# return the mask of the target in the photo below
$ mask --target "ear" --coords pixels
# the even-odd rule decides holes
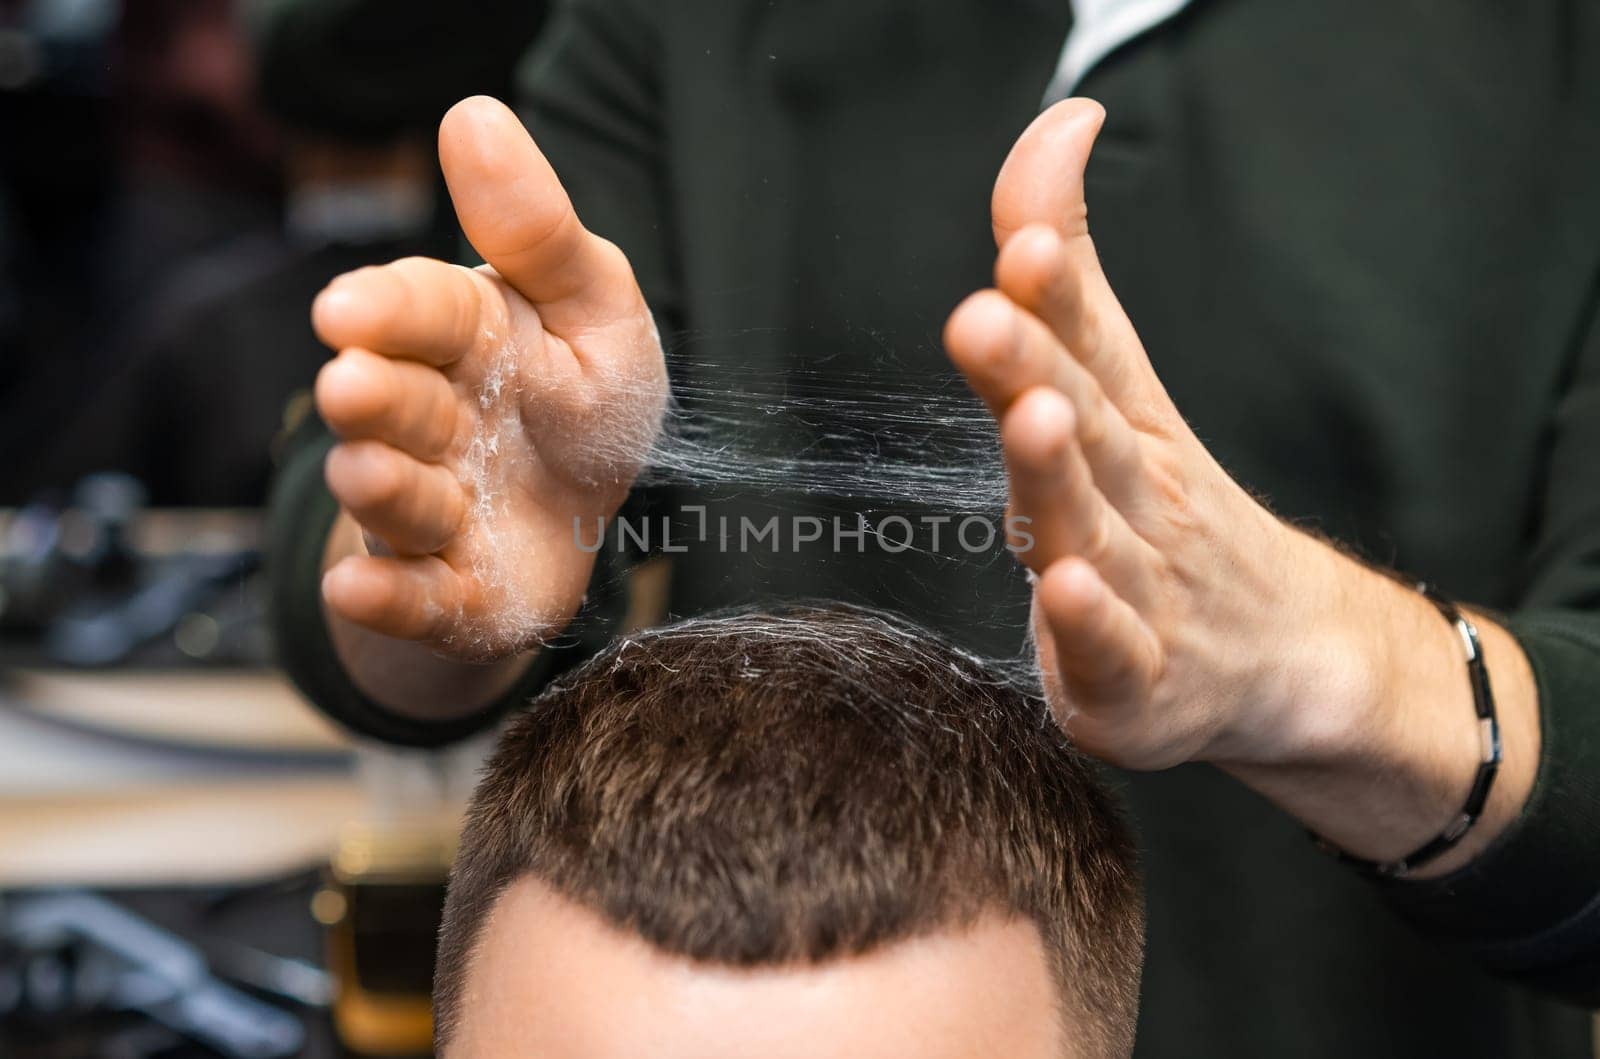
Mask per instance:
[[[1091,99],[1073,98],[1056,103],[1037,117],[1017,140],[998,176],[992,198],[992,222],[997,245],[1003,245],[1012,234],[1031,224],[1045,224],[1057,230],[1069,243],[1089,237],[1083,178],[1089,154],[1105,119],[1104,107]]]

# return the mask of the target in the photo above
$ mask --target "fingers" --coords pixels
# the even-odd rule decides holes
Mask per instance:
[[[1094,254],[1088,239],[1087,211],[1083,177],[1090,153],[1105,119],[1105,109],[1092,100],[1077,98],[1061,101],[1041,113],[1018,138],[999,173],[991,200],[991,215],[997,245],[1003,245],[1016,232],[1033,223],[1053,227],[1065,239],[1081,241],[1080,253]]]
[[[440,159],[457,214],[467,238],[490,266],[538,308],[548,330],[560,335],[638,313],[642,302],[629,265],[619,249],[584,229],[560,181],[515,114],[505,104],[481,95],[461,101],[446,114],[439,132]]]
[[[442,560],[431,556],[415,558],[381,558],[354,556],[343,559],[323,576],[322,587],[324,600],[339,616],[378,633],[406,640],[437,640],[451,627],[453,618],[462,610],[463,588],[458,575]]]
[[[1139,337],[1099,267],[1092,258],[1086,263],[1074,254],[1058,232],[1045,225],[1037,224],[1021,229],[1002,246],[996,265],[996,285],[1021,308],[1037,316],[1130,419],[1144,425],[1151,415],[1164,416],[1175,414]]]
[[[1039,386],[1019,399],[1001,422],[1001,436],[1010,487],[1012,519],[1026,518],[1032,546],[1018,552],[1019,558],[1038,574],[1066,556],[1080,556],[1093,564],[1120,591],[1138,600],[1143,596],[1151,557],[1146,546],[1099,490],[1075,438],[1075,417],[1071,405],[1058,392]]]
[[[1020,306],[1041,318],[1069,351],[1088,365],[1093,365],[1105,346],[1100,305],[1096,304],[1099,287],[1090,292],[1083,273],[1067,262],[1061,237],[1047,225],[1035,224],[1020,230],[1002,245],[996,264],[996,285]]]
[[[314,385],[316,402],[321,417],[340,438],[347,440],[380,440],[422,461],[435,462],[448,452],[457,432],[458,398],[448,381],[436,370],[415,362],[391,360],[360,348],[350,348],[323,366]]]
[[[365,267],[335,278],[313,301],[312,322],[320,339],[335,350],[359,347],[440,367],[455,363],[481,344],[504,330],[505,305],[492,284],[469,268],[414,256],[383,265]]]
[[[952,361],[997,420],[1025,389],[1054,382],[1058,350],[1039,347],[1023,329],[1023,321],[1008,298],[996,291],[986,289],[969,296],[953,311],[945,327],[944,344]]]
[[[991,204],[994,233],[1001,252],[996,271],[997,286],[1025,308],[1038,314],[1136,425],[1143,425],[1147,413],[1164,418],[1171,405],[1149,364],[1146,353],[1103,272],[1089,232],[1083,173],[1105,118],[1104,108],[1089,99],[1068,99],[1047,109],[1019,137],[997,177]]]
[[[1054,670],[1073,700],[1092,710],[1146,701],[1160,675],[1162,653],[1156,636],[1128,603],[1113,591],[1090,563],[1078,558],[1067,558],[1048,568],[1037,583],[1035,598],[1054,651]]]
[[[449,470],[437,464],[424,463],[380,441],[360,440],[339,444],[328,454],[325,477],[333,495],[366,530],[376,535],[398,555],[424,555],[440,550],[461,525],[467,504],[461,485]]]
[[[1041,386],[1054,387],[1067,397],[1076,415],[1078,441],[1101,490],[1119,508],[1133,498],[1140,464],[1138,437],[1117,407],[1110,402],[1096,379],[1066,353],[1054,334],[1031,313],[1021,311],[1005,294],[991,290],[972,295],[951,315],[944,338],[951,359],[998,420],[1004,418],[1014,402],[1028,390]]]

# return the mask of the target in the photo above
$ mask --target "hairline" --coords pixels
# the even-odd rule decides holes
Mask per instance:
[[[460,978],[456,1007],[448,1024],[436,1023],[435,1043],[440,1059],[450,1059],[447,1053],[468,1009],[474,970],[480,966],[487,932],[502,908],[508,894],[520,884],[534,883],[556,898],[573,905],[594,917],[603,927],[640,943],[650,954],[681,961],[694,968],[741,969],[749,970],[820,969],[940,934],[955,934],[971,929],[987,917],[1027,924],[1037,938],[1045,972],[1050,980],[1052,1000],[1051,1016],[1063,1059],[1075,1059],[1071,1051],[1073,1019],[1095,1020],[1068,982],[1072,968],[1070,959],[1058,931],[1046,929],[1035,915],[1013,908],[993,897],[974,908],[962,909],[900,935],[882,939],[860,948],[836,952],[817,960],[800,957],[745,964],[697,957],[656,944],[625,923],[618,922],[593,903],[567,891],[529,865],[513,874],[496,890],[483,915],[478,918],[461,953]]]
[[[986,906],[1029,921],[1038,932],[1054,983],[1058,1010],[1079,1013],[1092,1025],[1115,1032],[1106,1042],[1130,1040],[1143,924],[1132,847],[1109,790],[1084,768],[1080,754],[1053,772],[1066,786],[1053,789],[1084,795],[1111,811],[1105,828],[1092,828],[1088,851],[1109,872],[1090,896],[1071,886],[1072,895],[1039,887],[1046,882],[1028,863],[1013,863],[1010,871],[991,861],[982,877],[967,875],[976,885],[964,893],[958,868],[942,870],[959,883],[924,906],[922,916],[884,928],[878,936],[845,941],[821,956],[800,959],[820,964],[970,921]],[[558,717],[591,710],[604,717],[613,704],[605,693],[606,682],[620,670],[676,669],[654,654],[686,642],[700,648],[708,635],[752,636],[755,645],[783,639],[791,629],[854,632],[864,636],[869,659],[875,646],[887,649],[890,664],[952,669],[960,685],[941,684],[940,703],[1022,711],[1037,706],[1040,729],[1061,740],[1037,693],[983,659],[950,643],[945,636],[898,616],[852,607],[793,604],[776,613],[744,608],[707,615],[625,637],[547,688],[506,733],[534,757],[541,704],[549,700]],[[509,888],[530,876],[661,951],[704,963],[740,966],[783,966],[792,954],[724,959],[659,941],[649,922],[635,926],[627,909],[608,915],[606,890],[582,872],[572,876],[559,841],[539,832],[506,832],[506,816],[535,806],[519,804],[515,753],[504,761],[498,749],[484,775],[514,801],[484,801],[482,784],[474,796],[474,819],[488,840],[456,863],[470,872],[452,875],[452,894],[466,881],[465,900],[455,902],[440,937],[450,941],[449,1015],[458,1017],[468,975],[480,952],[486,925]],[[890,692],[882,699],[894,708],[884,716],[891,726],[921,718],[915,700]],[[1011,797],[986,804],[1038,822],[1043,811]],[[956,853],[983,857],[975,850],[994,834],[969,831],[955,843]],[[1001,726],[1031,741],[1023,730],[1034,722],[1014,718]],[[1074,914],[1084,910],[1110,913],[1109,926]],[[581,747],[584,736],[560,727],[562,741]],[[440,1023],[440,1042],[447,1041],[453,1026]],[[1052,762],[1058,750],[1034,747]],[[1004,751],[991,763],[1003,765],[1010,759]],[[1091,946],[1106,941],[1104,958]]]

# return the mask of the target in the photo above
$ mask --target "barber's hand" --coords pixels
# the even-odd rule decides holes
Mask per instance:
[[[585,542],[594,540],[595,520],[616,512],[658,430],[667,388],[659,339],[630,267],[620,249],[585,230],[552,169],[510,109],[481,96],[461,102],[446,115],[438,136],[441,161],[463,231],[488,264],[476,270],[418,257],[341,275],[318,296],[312,314],[319,337],[339,352],[316,380],[317,409],[341,440],[327,458],[326,481],[344,509],[379,547],[342,559],[327,572],[322,586],[327,607],[357,626],[463,658],[490,658],[524,650],[560,629],[582,601],[595,557],[576,546],[575,521],[582,520]]]
[[[945,336],[951,357],[1000,422],[1014,517],[1027,518],[1026,537],[1012,543],[1035,577],[1035,627],[1043,672],[1056,714],[1084,749],[1118,764],[1151,769],[1224,753],[1254,754],[1274,730],[1250,714],[1258,707],[1282,701],[1289,689],[1278,687],[1287,657],[1305,649],[1282,619],[1305,572],[1310,542],[1272,517],[1217,465],[1173,406],[1101,271],[1088,232],[1081,174],[1104,114],[1094,102],[1073,99],[1048,110],[1019,140],[998,179],[993,201],[998,289],[977,293],[955,310]]]
[[[1034,624],[1045,687],[1057,718],[1084,750],[1122,766],[1153,770],[1196,759],[1219,765],[1349,852],[1378,861],[1403,856],[1442,831],[1461,811],[1482,753],[1461,643],[1431,602],[1275,517],[1222,470],[1178,413],[1101,269],[1088,230],[1082,175],[1104,111],[1089,100],[1068,100],[1043,113],[1018,141],[997,180],[992,207],[997,243],[996,288],[970,296],[952,315],[945,334],[949,354],[999,420],[1014,515],[1030,520],[1013,544],[1035,577]],[[1526,658],[1508,631],[1479,615],[1478,624],[1505,734],[1505,760],[1485,813],[1466,841],[1419,874],[1438,874],[1465,863],[1519,815],[1533,784],[1540,744],[1537,693]]]

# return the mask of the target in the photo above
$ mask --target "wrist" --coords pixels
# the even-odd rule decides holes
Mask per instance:
[[[1463,799],[1473,758],[1471,747],[1442,745],[1472,734],[1469,694],[1453,635],[1429,602],[1407,588],[1311,536],[1297,533],[1287,561],[1297,575],[1283,578],[1287,590],[1262,642],[1272,645],[1258,693],[1246,716],[1257,736],[1233,741],[1233,755],[1213,759],[1214,763],[1294,815],[1327,840],[1361,856],[1379,860],[1404,856],[1432,834],[1427,828],[1448,819],[1458,760]]]
[[[1433,602],[1414,590],[1307,536],[1320,558],[1307,552],[1296,588],[1307,607],[1286,612],[1279,647],[1283,659],[1258,706],[1257,725],[1275,733],[1270,741],[1237,742],[1251,752],[1214,760],[1220,767],[1280,806],[1329,843],[1357,858],[1385,863],[1407,857],[1447,829],[1462,813],[1483,758],[1482,740],[1462,639]],[[1477,856],[1518,814],[1527,797],[1538,754],[1537,703],[1526,661],[1509,633],[1475,616],[1505,737],[1506,757],[1483,814],[1458,845],[1421,868],[1416,877],[1445,875]]]
[[[396,639],[360,626],[342,617],[322,600],[323,619],[335,653],[350,682],[365,696],[400,717],[431,722],[448,721],[475,713],[504,696],[527,672],[538,652],[525,652],[484,663],[471,663],[442,657],[428,644]],[[330,529],[324,549],[322,569],[325,574],[345,558],[373,554],[374,550],[359,522],[341,507]]]
[[[1399,719],[1388,705],[1398,673],[1404,670],[1395,629],[1384,627],[1402,587],[1315,538],[1278,522],[1282,539],[1275,567],[1280,571],[1249,641],[1255,647],[1244,692],[1206,759],[1229,772],[1253,768],[1335,768],[1370,757],[1373,747],[1392,745]]]

